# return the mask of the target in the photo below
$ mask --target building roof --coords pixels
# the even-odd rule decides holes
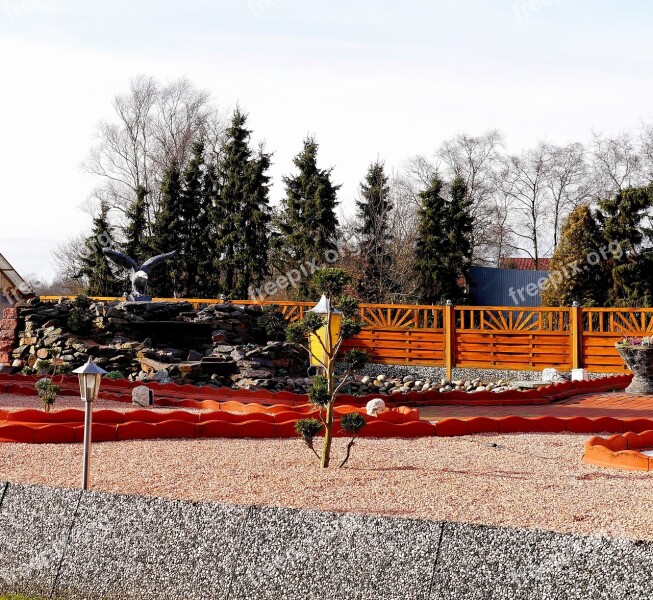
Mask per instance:
[[[539,258],[537,262],[537,267],[535,264],[535,260],[531,258],[517,257],[509,257],[511,258],[506,258],[501,261],[501,267],[506,269],[527,270],[539,270],[548,271],[550,267],[550,258]]]
[[[31,287],[17,272],[1,253],[0,255],[0,298],[8,293],[12,296],[23,297],[33,295],[34,293]]]

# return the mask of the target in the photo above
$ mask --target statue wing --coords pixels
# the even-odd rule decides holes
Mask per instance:
[[[103,248],[102,251],[108,258],[112,260],[117,264],[125,268],[132,268],[135,272],[139,270],[139,267],[135,260],[130,257],[126,255],[109,248]]]
[[[171,252],[167,253],[156,256],[149,259],[141,266],[141,269],[147,273],[149,268],[151,269],[160,263],[170,258],[176,254],[176,250]]]

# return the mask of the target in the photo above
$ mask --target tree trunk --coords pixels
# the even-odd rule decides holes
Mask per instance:
[[[321,464],[322,468],[329,468],[332,440],[332,433],[334,421],[334,413],[333,398],[331,402],[327,407],[326,420],[325,434],[322,453],[322,460]]]

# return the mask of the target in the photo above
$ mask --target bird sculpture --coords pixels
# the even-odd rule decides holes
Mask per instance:
[[[132,290],[130,295],[127,295],[127,300],[131,301],[142,302],[152,301],[151,297],[147,295],[148,277],[149,273],[154,267],[175,255],[176,251],[171,252],[152,257],[140,265],[132,258],[124,254],[109,248],[103,248],[103,253],[116,264],[125,268],[131,269],[131,274]]]

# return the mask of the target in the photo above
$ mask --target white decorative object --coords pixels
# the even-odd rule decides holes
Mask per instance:
[[[144,407],[150,407],[153,403],[153,391],[146,386],[138,386],[133,389],[132,394],[132,404]]]
[[[587,369],[580,368],[571,370],[571,381],[584,381],[589,379],[589,373]]]
[[[379,413],[385,410],[386,406],[384,400],[380,398],[376,398],[369,401],[366,406],[366,411],[369,416],[375,416]]]
[[[551,383],[557,381],[558,377],[558,373],[557,369],[553,368],[545,368],[542,373],[542,382],[547,383]]]

